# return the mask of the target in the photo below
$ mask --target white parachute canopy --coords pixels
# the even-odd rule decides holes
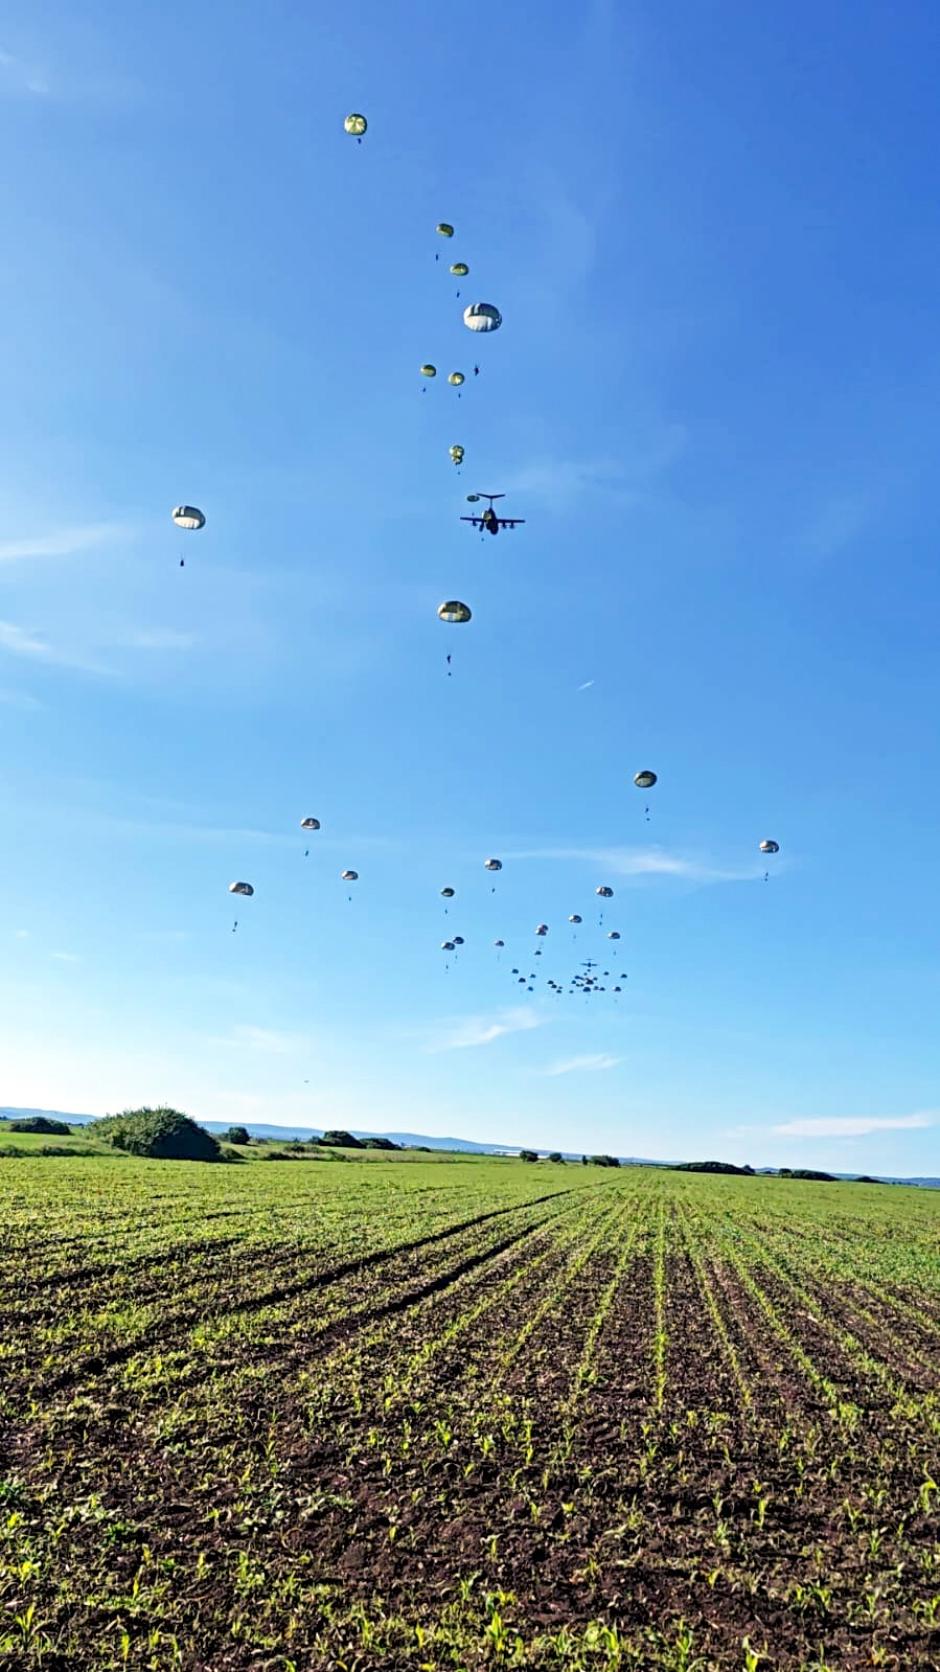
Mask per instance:
[[[254,893],[254,887],[250,883],[243,881],[235,881],[230,884],[228,890],[232,894],[252,897]]]
[[[495,305],[485,302],[477,302],[468,305],[463,314],[464,323],[471,331],[487,333],[498,330],[502,323],[502,317],[499,310]]]

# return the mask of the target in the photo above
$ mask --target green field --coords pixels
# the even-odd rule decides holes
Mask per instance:
[[[182,1667],[197,1672],[479,1668],[920,1668],[940,1665],[940,1194],[912,1189],[555,1165],[451,1155],[217,1166],[81,1154],[0,1159],[0,1231],[4,1250],[0,1378],[0,1664],[53,1669]]]

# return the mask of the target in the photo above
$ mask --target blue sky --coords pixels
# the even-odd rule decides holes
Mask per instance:
[[[554,32],[537,6],[510,0],[481,28],[437,5],[221,4],[10,3],[0,35],[0,208],[12,237],[0,268],[4,395],[0,408],[0,652],[3,1101],[93,1112],[164,1099],[198,1116],[458,1133],[476,1139],[913,1173],[940,1171],[940,946],[934,838],[940,816],[937,516],[937,8],[881,4],[587,3]],[[551,925],[544,973],[564,974],[601,944],[592,890],[614,886],[605,925],[620,928],[627,992],[619,1002],[550,1001],[511,982],[541,919]],[[503,489],[526,528],[486,544],[458,520],[466,491]],[[498,336],[472,339],[459,316],[470,298],[496,301],[506,321]],[[442,378],[422,395],[418,365],[469,370],[460,401]],[[179,500],[205,509],[206,530],[184,537],[168,518]],[[435,606],[449,596],[473,605],[469,628],[442,627]],[[767,887],[756,844],[768,834],[782,843]],[[437,251],[471,265],[461,301]],[[253,881],[234,936],[228,882]],[[657,769],[649,824],[632,773]],[[444,931],[466,936],[459,965],[443,970]],[[361,147],[341,130],[352,108],[371,122]],[[505,860],[496,897],[481,866],[488,853]],[[347,865],[361,872],[351,904],[337,874]],[[323,821],[304,860],[303,815]],[[459,890],[446,921],[437,892],[445,883]],[[446,453],[459,440],[468,454],[459,478]],[[564,920],[586,917],[575,948]]]

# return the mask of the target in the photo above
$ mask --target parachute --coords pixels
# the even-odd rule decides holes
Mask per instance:
[[[348,869],[341,872],[340,879],[348,883],[357,882],[359,874],[354,870]]]
[[[450,899],[455,896],[455,891],[451,886],[446,886],[440,890],[441,898]]]
[[[597,896],[605,899],[612,898],[614,893],[613,889],[606,885],[602,885],[596,888],[595,893]]]
[[[642,770],[635,775],[633,781],[636,787],[646,790],[651,788],[657,783],[657,774],[649,770]]]
[[[549,932],[549,925],[542,923],[536,927],[535,932],[536,936],[541,937],[547,936]]]
[[[502,939],[498,939],[493,942],[495,948],[501,949],[505,947],[505,943]]]
[[[426,363],[421,366],[420,370],[422,376],[428,379],[433,379],[437,374],[437,369],[432,363]]]
[[[607,938],[613,941],[617,941],[621,939],[620,931],[613,930],[608,932]]]
[[[321,828],[320,821],[314,817],[305,817],[300,822],[300,826],[303,830],[316,831]]]
[[[474,504],[479,502],[481,497],[478,493],[472,493],[465,496],[468,503]]]
[[[487,858],[484,862],[484,868],[491,872],[498,872],[502,870],[502,863],[499,859],[493,858]]]
[[[451,952],[455,950],[455,943],[451,941],[446,941],[441,944],[441,949],[447,952]]]
[[[228,891],[232,894],[250,897],[254,894],[254,886],[244,881],[236,881],[229,885]]]
[[[472,612],[469,606],[458,600],[449,600],[440,605],[437,612],[439,619],[443,622],[451,624],[461,624],[469,622],[472,618]]]
[[[454,945],[458,947],[464,945],[464,938],[458,935],[454,937]]]
[[[453,237],[454,233],[454,227],[448,223],[441,222],[437,224],[436,230],[438,234],[444,237],[449,238]]]
[[[765,839],[760,842],[759,847],[761,853],[766,856],[772,855],[779,852],[779,843],[772,839]],[[765,871],[764,878],[765,883],[769,880],[769,871]]]
[[[448,374],[448,383],[455,387],[460,387],[465,381],[465,375],[461,372],[455,371]]]
[[[463,262],[459,262],[451,265],[450,270],[451,275],[459,277],[466,277],[469,273],[469,268],[467,264]]]
[[[452,461],[455,465],[459,467],[463,461],[465,452],[464,446],[456,444],[449,447],[449,454]]]
[[[475,332],[487,333],[499,329],[502,323],[502,317],[499,310],[495,305],[485,302],[471,303],[464,311],[463,320],[467,328]]]
[[[185,505],[181,505],[174,508],[171,515],[176,526],[182,529],[193,531],[200,530],[205,526],[206,518],[203,512],[197,507]]]
[[[360,144],[362,136],[366,133],[368,125],[366,117],[360,113],[351,113],[344,119],[344,128],[347,134],[356,137]]]
[[[573,914],[568,917],[568,922],[574,925],[578,925],[582,923],[582,917],[577,914]]]

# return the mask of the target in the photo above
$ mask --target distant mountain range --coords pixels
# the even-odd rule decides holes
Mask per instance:
[[[405,1148],[423,1147],[427,1149],[477,1154],[508,1155],[516,1154],[521,1146],[508,1144],[486,1144],[454,1137],[437,1137],[414,1133],[344,1128],[357,1138],[385,1138]],[[209,1120],[196,1123],[216,1134],[227,1131],[234,1124],[243,1125],[252,1137],[277,1141],[320,1137],[326,1129],[296,1125],[286,1126],[246,1122],[222,1122]],[[0,1106],[0,1121],[42,1115],[74,1125],[88,1124],[99,1117],[89,1115],[43,1109]],[[940,1177],[915,1177],[901,1178],[879,1175],[879,1182],[940,1189]],[[619,1160],[625,1165],[670,1166],[676,1162],[633,1156],[619,1156]],[[580,1161],[582,1152],[560,1152],[566,1161]],[[858,1176],[852,1172],[833,1175],[842,1179],[852,1179]],[[757,1173],[773,1173],[776,1169],[760,1168]]]

